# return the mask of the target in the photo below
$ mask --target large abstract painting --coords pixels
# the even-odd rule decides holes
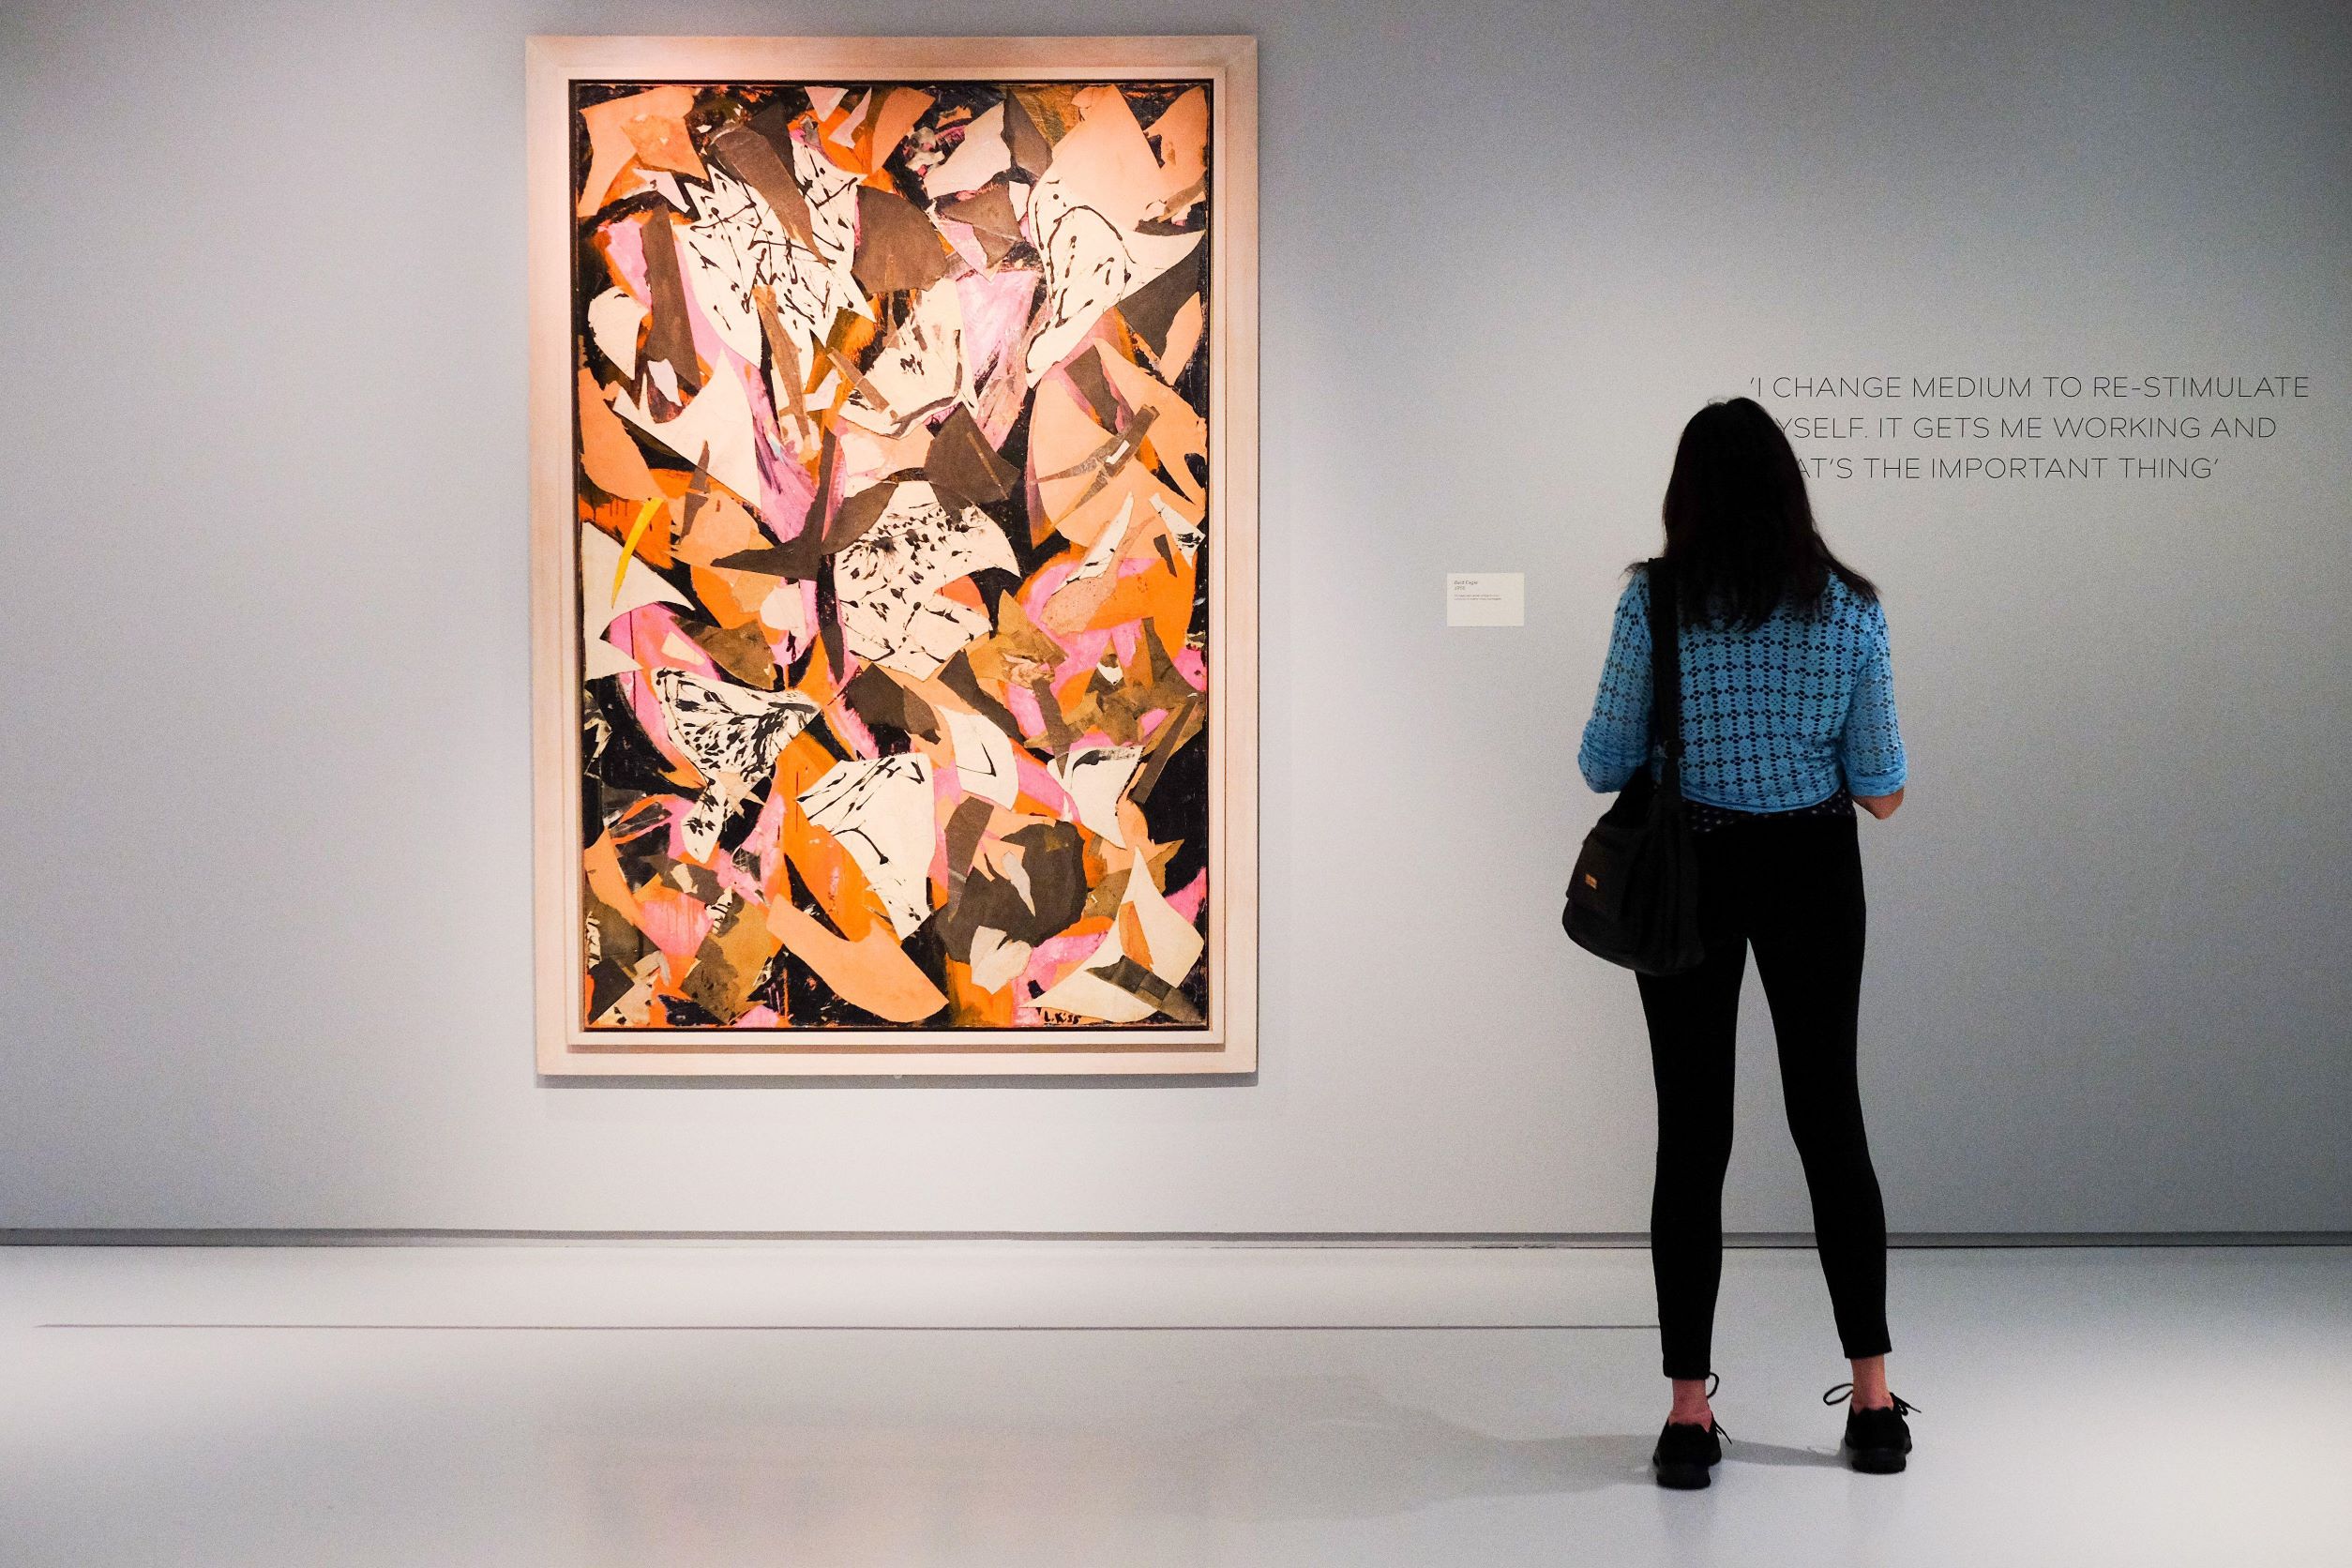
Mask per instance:
[[[539,1063],[546,1073],[1235,1072],[1254,1066],[1254,83],[1247,39],[890,40],[534,39],[531,57]]]

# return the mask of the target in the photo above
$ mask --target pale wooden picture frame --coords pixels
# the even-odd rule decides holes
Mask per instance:
[[[549,1078],[634,1076],[1232,1075],[1256,1071],[1258,1027],[1258,444],[1256,44],[1248,36],[1021,38],[534,37],[526,44],[526,66],[535,1007],[537,1071]],[[1208,493],[1215,546],[1209,558],[1209,895],[1203,961],[1210,965],[1209,1006],[1202,1026],[908,1029],[588,1029],[583,1015],[580,584],[575,514],[574,231],[571,110],[573,82],[714,83],[1194,81],[1212,87]]]

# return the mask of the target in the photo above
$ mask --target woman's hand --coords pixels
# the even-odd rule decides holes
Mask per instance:
[[[1899,788],[1889,794],[1873,796],[1858,795],[1853,796],[1856,803],[1875,818],[1884,820],[1892,816],[1899,807],[1905,795],[1905,788]]]

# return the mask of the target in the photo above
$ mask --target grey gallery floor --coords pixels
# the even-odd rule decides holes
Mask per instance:
[[[1726,1276],[1718,1412],[1735,1440],[1710,1492],[1661,1493],[1643,1469],[1661,1410],[1644,1253],[1623,1250],[844,1243],[258,1249],[0,1248],[0,1562],[28,1565],[897,1565],[1740,1563],[2337,1565],[2352,1557],[2352,1248],[1906,1250],[1894,1256],[1895,1387],[1922,1408],[1918,1462],[1901,1478],[1856,1477],[1833,1460],[1838,1417],[1816,1397],[1839,1373],[1809,1252],[1735,1250]]]

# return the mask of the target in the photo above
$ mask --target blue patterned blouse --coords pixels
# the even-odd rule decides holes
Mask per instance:
[[[1817,613],[1797,615],[1785,607],[1755,631],[1686,626],[1681,630],[1684,794],[1693,800],[1749,811],[1781,811],[1815,805],[1834,795],[1842,782],[1856,795],[1890,794],[1907,781],[1907,760],[1897,723],[1884,611],[1833,575]],[[1646,570],[1637,568],[1617,605],[1612,639],[1578,756],[1580,772],[1594,791],[1619,791],[1651,754],[1648,727],[1651,680]]]

